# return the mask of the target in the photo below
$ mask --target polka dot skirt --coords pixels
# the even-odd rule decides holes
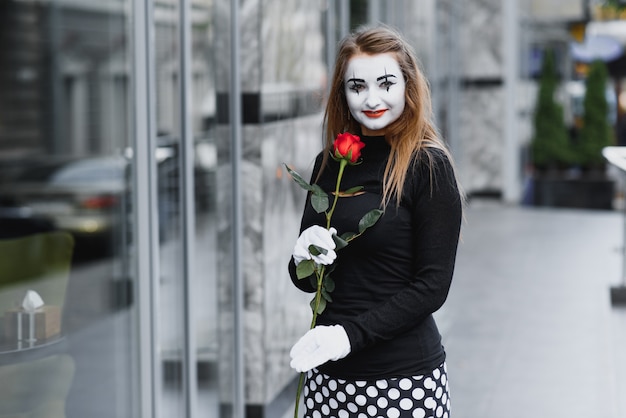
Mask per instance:
[[[446,364],[444,363],[430,374],[401,378],[384,379],[373,381],[350,381],[332,378],[313,369],[307,373],[306,383],[303,390],[304,400],[304,418],[311,418],[421,418],[450,418],[450,404]]]

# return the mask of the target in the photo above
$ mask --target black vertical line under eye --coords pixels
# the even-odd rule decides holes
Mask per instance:
[[[353,85],[352,87],[355,92],[356,92],[358,96],[360,92],[359,91],[357,88],[357,83],[354,79],[350,80],[352,81]]]
[[[396,76],[392,74],[388,74],[385,67],[384,71],[385,73],[384,75],[377,78],[377,82],[378,81],[384,80],[385,83],[389,82],[389,78],[394,77],[392,78],[396,78]],[[390,85],[387,85],[386,90],[388,93],[390,86]]]
[[[356,78],[352,78],[346,81],[348,83],[352,82],[354,84],[348,88],[354,90],[359,96],[359,92],[357,88],[356,88],[358,85],[358,83],[365,83],[365,80]]]

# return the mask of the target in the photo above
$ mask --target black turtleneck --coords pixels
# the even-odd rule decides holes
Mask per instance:
[[[383,215],[375,225],[338,252],[335,269],[332,274],[336,286],[331,295],[333,300],[318,318],[317,325],[341,324],[345,328],[351,344],[351,353],[344,359],[329,362],[319,367],[320,371],[337,378],[367,379],[417,375],[431,371],[446,359],[440,335],[432,315],[445,302],[452,279],[461,221],[461,201],[451,165],[444,153],[430,149],[428,158],[425,150],[417,156],[408,172],[400,205],[392,198]],[[362,151],[362,163],[345,168],[340,190],[363,185],[364,194],[339,198],[331,223],[340,233],[358,231],[358,222],[365,213],[381,206],[383,174],[391,148],[383,137],[361,137],[366,144]],[[334,191],[339,164],[330,158],[317,183],[326,191]],[[316,214],[307,199],[301,223],[301,231],[314,224],[325,226],[324,214]],[[293,283],[303,291],[314,292],[314,288],[308,279],[298,280],[292,259],[289,268]],[[322,154],[317,157],[312,176],[314,180],[321,169]]]

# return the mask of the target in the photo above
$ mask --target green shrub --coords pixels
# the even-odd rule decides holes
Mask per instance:
[[[590,66],[586,82],[586,90],[583,104],[584,108],[583,123],[576,145],[576,161],[582,168],[591,169],[604,168],[605,162],[601,152],[603,148],[613,143],[613,134],[608,119],[608,114],[609,110],[606,95],[606,89],[608,76],[606,65],[601,61],[595,61]]]
[[[562,168],[571,164],[575,158],[564,119],[562,106],[555,99],[555,93],[559,83],[555,67],[554,58],[552,51],[545,51],[540,78],[539,90],[533,118],[534,126],[534,134],[531,142],[532,162],[536,169],[547,169]]]

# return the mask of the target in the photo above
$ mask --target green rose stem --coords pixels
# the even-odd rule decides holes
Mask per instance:
[[[348,162],[346,159],[341,159],[339,163],[340,163],[337,179],[334,197],[333,204],[330,210],[326,214],[326,219],[327,223],[326,228],[330,230],[330,224],[332,215],[335,209],[339,194],[341,178],[342,178],[344,170]]]
[[[346,159],[341,159],[339,169],[334,196],[333,203],[330,209],[326,214],[326,228],[330,230],[331,224],[331,219],[335,209],[339,195],[340,185],[344,170],[348,162]],[[315,328],[321,296],[325,267],[323,264],[318,271],[316,268],[317,287],[312,319],[310,329]],[[301,393],[304,382],[305,373],[301,371],[298,385],[295,405],[294,418],[298,418],[298,413]]]

